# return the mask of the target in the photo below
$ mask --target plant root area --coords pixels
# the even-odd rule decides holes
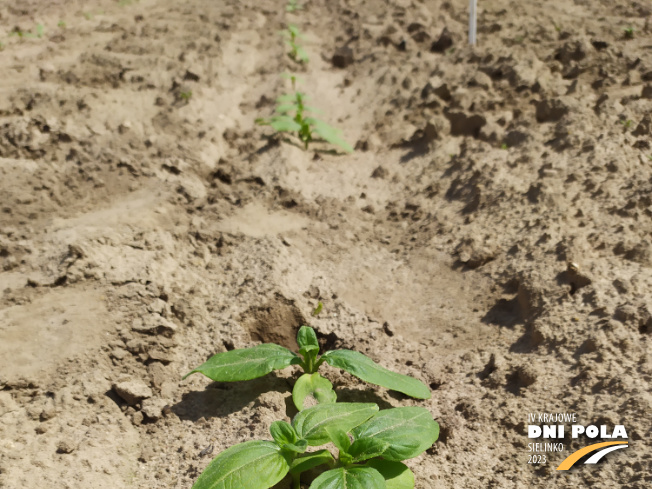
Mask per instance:
[[[424,405],[441,425],[441,436],[429,451],[409,462],[419,488],[650,487],[652,467],[652,64],[650,3],[630,0],[480,0],[477,47],[467,44],[468,2],[431,0],[310,0],[302,11],[286,12],[284,0],[94,0],[24,0],[0,4],[0,477],[0,488],[187,489],[217,453],[244,440],[269,439],[270,422],[294,416],[290,392],[298,373],[296,366],[247,383],[214,383],[200,375],[180,378],[215,353],[271,341],[294,349],[299,325],[314,326],[323,347],[356,349],[388,368],[420,379],[432,388],[432,398],[422,402],[362,382],[337,369],[323,368],[342,401],[376,402],[380,407]],[[576,413],[579,424],[625,425],[630,446],[606,457],[600,464],[561,472],[554,470],[571,452],[598,441],[583,437],[548,440],[527,438],[529,413]],[[253,120],[272,115],[276,97],[292,89],[282,72],[296,73],[319,118],[340,129],[356,152],[342,155],[318,140],[307,149],[293,135],[276,135]],[[309,62],[303,66],[289,59],[279,31],[290,23],[298,25]],[[528,464],[532,441],[564,443],[564,452],[547,452],[547,463]]]

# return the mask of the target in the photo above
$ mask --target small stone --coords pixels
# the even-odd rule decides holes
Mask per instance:
[[[572,61],[580,61],[584,59],[587,55],[587,51],[585,43],[578,41],[573,42],[569,41],[564,44],[561,48],[559,48],[555,54],[555,59],[559,61],[564,65],[568,65]]]
[[[134,425],[141,425],[144,420],[144,415],[141,411],[136,411],[136,412],[132,414],[131,418]]]
[[[383,330],[388,336],[393,337],[395,333],[393,329],[388,322],[384,322],[383,325]]]
[[[341,46],[336,49],[335,53],[332,58],[332,63],[334,67],[341,68],[345,68],[351,64],[352,64],[354,60],[353,56],[353,52],[351,48],[347,46]]]
[[[538,123],[551,122],[557,122],[569,112],[569,108],[558,99],[552,99],[550,100],[545,100],[541,101],[536,104],[536,119]]]
[[[320,296],[320,289],[316,286],[312,285],[308,288],[307,292],[309,297],[313,299],[318,299]]]
[[[67,439],[60,440],[57,445],[57,449],[56,452],[60,454],[69,454],[73,452],[77,448],[77,444],[70,438],[65,438]]]
[[[147,306],[148,311],[152,313],[156,313],[160,315],[162,315],[164,312],[166,308],[166,302],[159,298],[156,298],[154,301]]]
[[[151,389],[144,382],[137,380],[131,380],[118,383],[113,386],[114,391],[128,404],[133,406],[144,399],[149,398],[153,395]]]
[[[170,364],[173,360],[174,354],[165,350],[161,348],[153,348],[147,351],[150,361],[151,360],[158,361],[164,364]]]
[[[484,116],[477,114],[468,115],[462,112],[449,112],[445,114],[450,122],[450,130],[452,136],[471,136],[477,138],[479,135],[482,128],[488,122]]]
[[[178,388],[178,383],[171,381],[166,381],[161,385],[160,390],[160,395],[164,398],[173,398]]]
[[[197,74],[187,69],[183,79],[187,81],[191,81],[196,82],[200,80],[200,76]]]
[[[136,318],[132,324],[132,330],[140,333],[149,334],[160,334],[169,336],[176,333],[177,327],[174,323],[162,317],[160,314],[154,313],[155,314],[150,314],[142,318]]]
[[[529,137],[527,133],[517,130],[513,130],[506,135],[504,139],[504,143],[510,148],[516,147],[528,141]]]
[[[154,459],[154,457],[158,454],[156,450],[150,445],[146,445],[148,446],[143,446],[141,449],[141,454],[138,460],[146,463]]]
[[[447,28],[444,28],[438,40],[432,43],[430,51],[432,52],[443,53],[453,45],[453,40]]]
[[[436,139],[438,135],[435,125],[428,121],[425,126],[421,129],[417,129],[408,140],[403,143],[411,145],[428,145]]]
[[[158,398],[154,398],[150,399],[143,400],[141,411],[149,420],[156,421],[161,418],[163,414],[163,410],[167,404],[165,400]]]
[[[122,348],[116,347],[111,352],[111,357],[114,358],[119,361],[124,359],[127,354],[127,351]]]
[[[537,379],[537,372],[535,368],[529,365],[524,365],[517,368],[515,372],[515,377],[517,384],[521,387],[527,387],[535,383]]]
[[[162,363],[156,362],[152,362],[148,367],[148,371],[152,384],[156,389],[160,389],[163,383],[169,379],[169,375],[167,370]]]
[[[9,392],[4,391],[0,393],[0,416],[3,416],[8,413],[16,411],[19,409],[17,403],[13,399]]]
[[[641,97],[645,99],[652,99],[652,84],[647,84],[643,86]]]
[[[635,136],[652,136],[652,120],[649,115],[645,115],[632,133]]]
[[[292,245],[292,241],[287,238],[283,236],[281,236],[281,241],[285,247],[291,247]]]
[[[384,167],[380,166],[379,166],[372,172],[371,177],[377,179],[383,179],[387,177],[389,173]]]
[[[51,419],[55,417],[57,413],[56,414],[56,409],[53,402],[50,399],[40,414],[40,421],[46,421]]]
[[[616,309],[614,313],[614,318],[621,322],[625,323],[629,321],[633,321],[637,318],[638,314],[637,308],[631,304],[620,304]]]

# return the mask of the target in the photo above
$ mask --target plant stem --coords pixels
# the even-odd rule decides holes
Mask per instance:
[[[300,489],[300,474],[292,474],[293,489]]]

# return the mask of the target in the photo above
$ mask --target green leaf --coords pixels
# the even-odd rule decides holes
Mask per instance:
[[[270,431],[274,440],[281,448],[297,453],[304,453],[308,446],[306,440],[299,440],[296,432],[290,424],[284,421],[274,421],[270,427]]]
[[[414,489],[414,476],[410,469],[405,465],[403,463],[385,460],[376,459],[368,461],[365,465],[376,469],[385,479],[386,485],[386,489]]]
[[[355,440],[369,439],[369,444],[376,443],[379,449],[386,444],[390,445],[382,452],[382,457],[388,460],[399,461],[415,457],[430,447],[437,440],[439,433],[439,424],[435,422],[427,409],[419,407],[403,407],[384,410],[376,414],[370,419],[352,430],[352,434]]]
[[[290,473],[295,474],[306,471],[323,464],[327,464],[329,465],[335,462],[331,454],[328,450],[324,449],[297,457],[291,464]]]
[[[373,360],[358,352],[350,350],[336,350],[327,352],[321,357],[331,366],[342,369],[359,378],[370,383],[376,384],[393,390],[401,392],[415,398],[422,399],[426,399],[430,398],[430,391],[428,387],[420,381],[414,378],[388,370],[377,364]]]
[[[351,446],[351,441],[348,435],[345,431],[332,427],[330,428],[326,428],[326,431],[330,439],[336,447],[340,452],[347,452]]]
[[[300,38],[301,34],[298,28],[295,24],[289,24],[287,30],[295,36]]]
[[[309,58],[305,50],[300,46],[295,46],[296,52],[296,57],[298,61],[305,63],[309,62]]]
[[[299,440],[295,443],[291,443],[285,444],[282,448],[286,450],[300,454],[306,452],[308,445],[306,441],[307,440]]]
[[[296,111],[297,107],[296,104],[285,104],[283,105],[278,105],[275,109],[278,114],[286,115],[294,111]]]
[[[283,479],[289,470],[290,465],[278,445],[270,441],[249,441],[229,448],[213,459],[192,487],[192,489],[268,489]]]
[[[320,301],[319,300],[318,304],[312,313],[312,316],[316,316],[322,311],[323,307],[323,303]]]
[[[183,379],[194,373],[201,373],[213,380],[226,382],[248,380],[263,376],[274,370],[300,363],[300,357],[284,347],[274,344],[262,344],[251,348],[234,350],[216,354],[203,364],[185,375]]]
[[[339,468],[327,471],[323,473],[314,480],[310,486],[310,489],[385,489],[386,485],[385,480],[381,474],[373,468],[369,467],[354,467],[352,468]]]
[[[287,444],[293,444],[298,441],[298,436],[296,432],[292,426],[288,423],[284,421],[276,421],[271,424],[270,428],[270,432],[274,440],[278,445],[282,447]]]
[[[271,119],[270,126],[278,132],[296,132],[300,130],[301,126],[290,117],[288,116],[276,116]]]
[[[343,138],[340,130],[335,128],[320,120],[310,117],[305,120],[314,128],[314,132],[320,136],[324,140],[332,144],[341,148],[345,151],[350,153],[354,151],[353,147],[347,142]]]
[[[308,345],[300,348],[299,353],[305,357],[310,356],[314,358],[312,359],[316,358],[316,357],[320,347],[312,345]]]
[[[298,410],[301,411],[315,403],[320,404],[336,403],[337,397],[331,382],[323,377],[318,373],[313,374],[303,374],[296,382],[292,392],[293,401]]]
[[[296,83],[297,82],[302,82],[304,78],[296,74],[287,72],[285,72],[280,75],[282,78],[291,80],[294,79]]]
[[[312,346],[319,348],[318,340],[315,332],[313,328],[306,326],[301,326],[298,332],[297,337],[297,342],[299,347]]]
[[[296,103],[297,99],[298,98],[302,98],[300,99],[304,100],[308,99],[307,95],[303,93],[299,92],[294,92],[296,93],[290,93],[284,94],[278,97],[277,96],[276,102],[279,104],[293,102],[291,103]]]
[[[354,441],[348,452],[353,458],[353,462],[359,462],[376,457],[382,456],[385,451],[390,447],[389,443],[380,441],[370,438],[363,438]]]
[[[378,405],[371,403],[336,403],[332,404],[321,404],[305,409],[297,414],[293,420],[292,425],[295,429],[299,437],[305,439],[311,447],[322,445],[331,441],[325,428],[334,428],[348,432],[368,419],[378,411]]]

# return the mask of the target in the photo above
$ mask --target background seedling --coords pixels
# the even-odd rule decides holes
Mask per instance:
[[[281,346],[274,344],[262,344],[251,348],[234,350],[216,354],[204,363],[184,376],[184,379],[194,373],[201,373],[214,381],[225,382],[249,380],[264,376],[272,371],[294,365],[299,365],[305,373],[297,380],[293,389],[293,400],[297,409],[301,410],[307,407],[306,402],[312,399],[320,403],[335,403],[336,396],[331,383],[317,372],[320,366],[324,363],[344,370],[364,381],[398,391],[415,398],[424,399],[430,398],[430,389],[419,380],[386,369],[361,353],[350,350],[338,350],[328,351],[319,357],[319,346],[315,332],[312,328],[303,325],[299,330],[297,337],[299,348],[299,355]]]
[[[313,309],[312,316],[316,316],[322,311],[323,307],[323,304],[320,300],[314,310]]]
[[[276,110],[277,114],[268,119],[260,118],[254,121],[258,124],[271,126],[275,131],[295,133],[304,145],[305,149],[309,149],[309,144],[319,138],[348,152],[353,152],[353,147],[342,138],[341,131],[314,117],[306,115],[310,112],[315,112],[318,110],[305,105],[306,95],[300,92],[290,93],[278,98]]]
[[[313,468],[325,465],[328,469],[313,480],[309,489],[414,489],[414,475],[402,461],[418,456],[438,439],[439,427],[427,410],[419,407],[406,407],[378,411],[378,405],[371,403],[339,403],[314,406],[296,414],[291,424],[284,421],[275,421],[269,428],[274,441],[249,441],[229,448],[213,459],[191,489],[224,489],[229,488],[268,489],[284,478],[287,473],[291,473],[294,489],[299,489],[301,474]],[[327,448],[308,452],[308,447],[318,447],[332,442],[339,451],[336,459]]]
[[[66,28],[66,23],[63,21],[59,21],[57,25],[59,28],[64,29]]]
[[[286,6],[286,11],[288,12],[292,12],[303,9],[303,5],[299,4],[297,0],[288,0],[288,4]]]
[[[192,95],[192,91],[188,90],[186,91],[182,91],[179,93],[179,97],[186,102],[187,102],[191,99]]]
[[[302,82],[302,78],[295,74],[289,73],[284,73],[280,76],[291,81],[292,90],[296,92],[296,86],[301,80]]]
[[[16,26],[13,31],[10,32],[10,36],[17,36],[20,38],[42,38],[44,33],[44,29],[43,25],[39,24],[36,26],[36,30],[35,34],[30,31],[23,31],[18,27]]]
[[[624,33],[624,37],[627,39],[633,39],[635,31],[634,28],[630,27],[623,29]]]
[[[298,44],[298,40],[303,37],[296,25],[290,24],[287,29],[281,32],[290,51],[288,54],[291,59],[300,63],[307,63],[309,60],[308,56],[304,49]]]

